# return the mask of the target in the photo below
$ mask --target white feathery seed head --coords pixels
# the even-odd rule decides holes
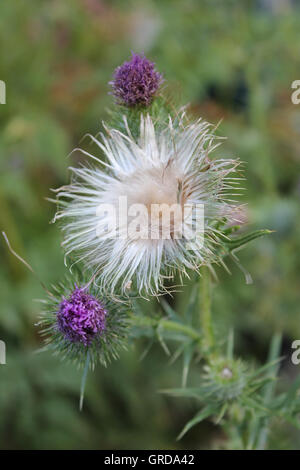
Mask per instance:
[[[157,294],[166,291],[165,279],[171,279],[177,270],[182,276],[190,269],[197,270],[203,265],[208,265],[220,261],[217,223],[232,214],[233,202],[230,198],[236,184],[234,172],[238,164],[237,160],[219,159],[210,159],[209,155],[220,143],[220,138],[215,137],[213,127],[202,119],[188,124],[184,112],[175,123],[169,117],[169,123],[164,129],[157,131],[150,117],[141,115],[139,137],[136,141],[132,136],[125,118],[126,134],[104,126],[105,132],[98,138],[90,136],[93,141],[102,151],[104,156],[102,160],[82,151],[98,163],[92,167],[71,168],[73,175],[71,184],[58,189],[58,201],[59,209],[54,220],[60,220],[64,236],[63,244],[67,255],[83,263],[84,267],[90,270],[97,285],[110,295],[127,294],[131,285],[140,295]]]

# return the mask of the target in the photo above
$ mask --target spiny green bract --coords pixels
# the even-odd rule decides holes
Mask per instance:
[[[37,324],[40,328],[40,332],[43,338],[47,349],[51,350],[62,359],[66,359],[80,366],[83,366],[89,352],[89,364],[92,369],[98,362],[105,366],[113,359],[118,358],[119,351],[126,348],[128,324],[128,305],[124,302],[111,300],[101,296],[98,288],[92,282],[87,288],[87,279],[84,283],[83,275],[77,273],[74,275],[67,275],[63,281],[52,287],[51,291],[47,292],[47,298],[41,301],[44,305],[44,309]],[[80,342],[71,342],[59,329],[57,323],[57,314],[59,310],[61,302],[65,299],[70,297],[76,286],[83,287],[88,293],[101,302],[107,312],[105,320],[105,330],[100,334],[96,335],[92,342],[87,346]]]

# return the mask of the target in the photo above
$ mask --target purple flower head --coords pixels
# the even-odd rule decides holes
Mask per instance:
[[[116,98],[119,104],[123,104],[130,107],[138,104],[148,106],[151,102],[159,87],[163,81],[162,75],[155,70],[155,64],[151,62],[144,56],[132,53],[131,60],[122,64],[121,66],[117,67],[114,73],[113,81],[109,82],[113,89],[112,93]]]
[[[59,309],[57,315],[57,325],[59,330],[64,335],[66,339],[73,343],[81,343],[87,346],[89,346],[97,334],[101,334],[105,330],[106,324],[106,318],[107,312],[103,305],[93,296],[85,292],[84,288],[78,288],[77,285],[69,298],[63,299],[59,306]]]

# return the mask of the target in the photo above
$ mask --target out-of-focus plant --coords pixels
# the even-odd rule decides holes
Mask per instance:
[[[53,208],[43,199],[49,195],[48,188],[58,186],[66,181],[65,169],[70,163],[77,166],[79,155],[64,158],[87,130],[96,135],[101,118],[126,133],[124,124],[104,114],[108,102],[107,85],[112,69],[133,49],[150,53],[167,79],[170,92],[178,101],[191,103],[190,112],[196,120],[199,116],[216,123],[223,118],[218,132],[229,137],[222,146],[224,155],[237,155],[246,162],[247,192],[241,199],[249,205],[245,215],[254,230],[263,227],[275,229],[273,235],[252,244],[242,253],[241,262],[253,276],[253,285],[246,285],[237,270],[233,259],[227,256],[226,263],[233,276],[216,268],[220,281],[212,296],[214,340],[220,345],[226,341],[229,325],[235,328],[235,352],[252,366],[264,362],[268,344],[275,330],[283,333],[282,351],[289,356],[291,340],[299,337],[299,215],[299,151],[298,136],[299,106],[291,105],[290,84],[298,78],[299,8],[290,2],[254,2],[246,3],[210,1],[128,1],[126,5],[118,1],[73,0],[72,7],[57,0],[50,2],[22,2],[1,2],[0,36],[5,47],[1,56],[1,78],[7,83],[7,103],[0,108],[1,135],[0,140],[0,224],[17,252],[29,259],[46,283],[56,282],[65,275],[59,247],[58,234],[48,222],[53,215]],[[163,328],[170,318],[160,303],[153,300],[142,305],[136,300],[135,311],[147,312],[147,324],[133,331],[142,338],[108,369],[100,368],[88,379],[85,410],[79,416],[76,402],[79,378],[78,372],[46,355],[32,355],[31,350],[39,347],[40,339],[33,326],[40,308],[31,298],[41,297],[40,287],[1,244],[0,284],[1,289],[0,338],[7,342],[7,366],[0,369],[1,448],[146,447],[213,447],[227,443],[219,425],[212,427],[208,419],[192,429],[177,443],[173,442],[174,428],[179,430],[198,407],[198,399],[176,401],[164,394],[156,396],[155,389],[178,387],[179,355],[187,362],[188,352],[175,351],[177,338],[190,338],[177,331],[177,321],[171,331]],[[299,448],[299,434],[276,413],[270,417],[258,421],[258,429],[265,420],[269,430],[267,446],[271,448]],[[193,276],[181,293],[173,293],[166,305],[184,313],[192,298],[198,295],[198,288]],[[280,367],[277,394],[286,389],[297,373],[297,367],[285,359]],[[199,386],[199,353],[194,353],[193,367],[189,369],[189,387]],[[151,115],[164,114],[159,95],[153,102]],[[240,438],[225,426],[226,436],[230,436],[229,446],[240,445]],[[155,337],[172,360],[172,367],[163,362]],[[299,386],[295,383],[288,408],[293,409]],[[199,335],[200,306],[194,321]],[[246,445],[257,442],[257,431]],[[144,348],[143,363],[136,361]],[[123,107],[124,114],[136,115]],[[168,114],[174,111],[168,101]],[[184,366],[184,378],[189,367]],[[151,345],[151,355],[146,354]]]

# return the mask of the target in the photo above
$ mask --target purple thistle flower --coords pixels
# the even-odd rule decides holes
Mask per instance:
[[[85,292],[84,288],[80,288],[76,287],[68,299],[63,299],[59,306],[59,309],[57,315],[57,327],[67,340],[73,343],[81,343],[87,346],[89,346],[97,334],[101,334],[105,330],[106,324],[106,319],[107,311],[101,303],[93,296]]]
[[[116,97],[118,104],[123,104],[130,107],[138,104],[148,106],[151,102],[159,87],[163,81],[162,75],[155,70],[155,64],[151,62],[144,56],[132,53],[131,60],[122,64],[121,66],[117,67],[114,73],[114,80],[109,83],[113,89],[112,94]]]

